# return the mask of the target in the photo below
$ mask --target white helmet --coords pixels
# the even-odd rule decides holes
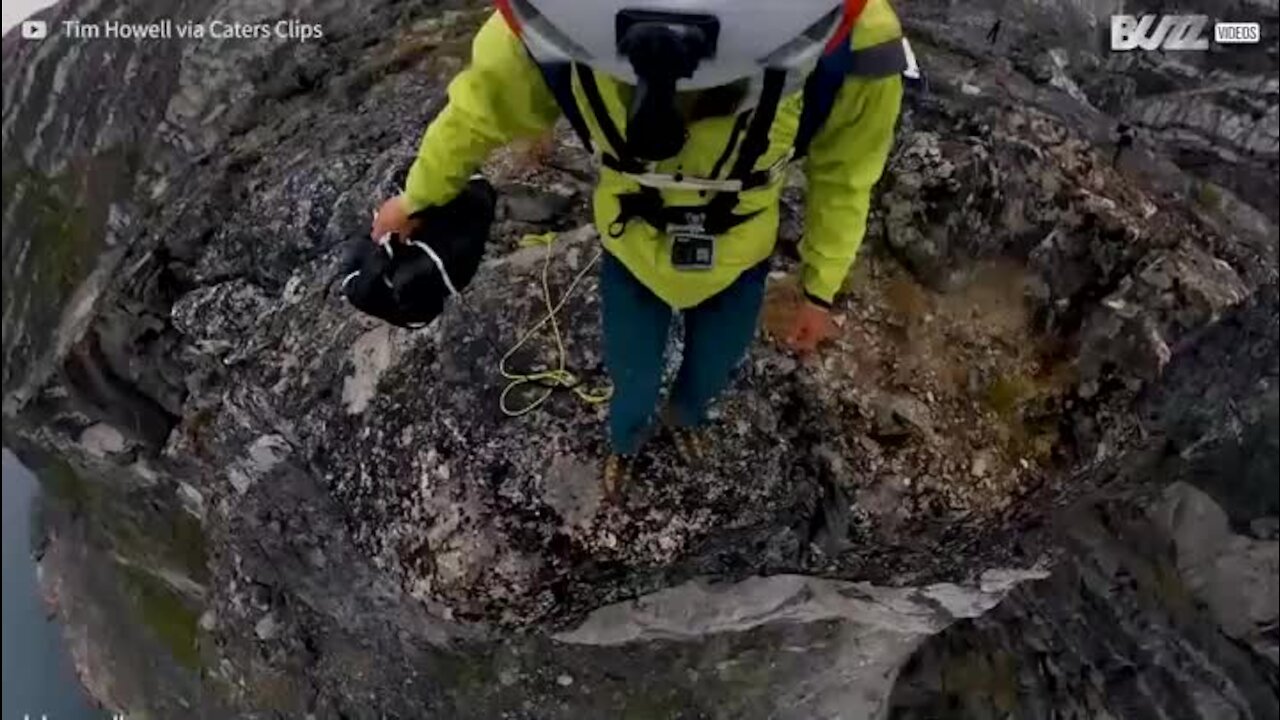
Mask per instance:
[[[637,25],[664,24],[680,38],[697,37],[693,72],[677,77],[677,90],[694,90],[723,85],[760,74],[766,68],[792,70],[802,77],[812,68],[824,50],[847,38],[851,25],[867,0],[639,0],[633,3],[616,0],[497,0],[498,9],[538,62],[574,61],[634,85],[638,81],[635,58],[626,52],[627,33]]]

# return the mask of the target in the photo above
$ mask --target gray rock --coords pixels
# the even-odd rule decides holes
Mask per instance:
[[[980,478],[985,477],[991,470],[992,459],[989,451],[981,451],[972,458],[970,469],[970,474],[975,477]]]
[[[352,349],[353,374],[343,380],[342,397],[350,413],[357,414],[364,411],[373,395],[378,381],[383,373],[392,363],[398,347],[396,330],[390,326],[380,325],[369,330],[356,341]]]
[[[1089,106],[1089,99],[1072,78],[1068,71],[1070,61],[1066,49],[1058,47],[1049,49],[1038,58],[1036,64],[1038,72],[1036,79],[1062,91],[1085,106]]]
[[[322,550],[318,548],[313,548],[307,555],[307,562],[312,566],[318,569],[323,569],[327,563],[327,559]]]
[[[207,611],[202,613],[198,621],[199,627],[206,632],[212,632],[217,626],[217,615],[212,611]]]
[[[178,494],[183,503],[185,509],[193,515],[199,518],[203,518],[205,511],[205,501],[202,493],[190,484],[186,483],[179,483]]]
[[[1191,248],[1182,251],[1157,253],[1145,260],[1134,275],[1124,278],[1116,291],[1103,300],[1084,331],[1082,372],[1086,378],[1094,378],[1104,365],[1124,367],[1145,380],[1152,379],[1161,373],[1172,356],[1171,345],[1180,341],[1188,330],[1216,322],[1228,310],[1246,298],[1249,291],[1230,264]]]
[[[1033,275],[1035,329],[1001,356],[1031,355],[1055,381],[1026,421],[955,447],[984,384],[920,383],[893,355],[919,351],[902,323],[881,335],[876,358],[850,343],[813,364],[758,345],[714,415],[715,458],[697,475],[680,465],[660,435],[645,452],[638,481],[617,506],[602,503],[594,479],[605,448],[601,412],[559,393],[535,414],[510,420],[495,407],[506,383],[495,369],[509,346],[541,316],[542,247],[502,256],[503,234],[467,295],[427,330],[394,331],[354,314],[331,289],[344,241],[367,232],[369,207],[399,189],[425,120],[487,7],[443,16],[431,2],[349,4],[303,0],[288,11],[325,27],[323,43],[15,44],[5,56],[5,439],[47,449],[89,489],[76,513],[52,513],[49,576],[78,601],[60,609],[89,686],[132,712],[158,717],[874,717],[1053,717],[1275,717],[1275,662],[1265,605],[1231,597],[1233,587],[1274,598],[1274,542],[1236,534],[1276,511],[1275,225],[1244,202],[1274,203],[1275,73],[1242,52],[1174,62],[1160,54],[1102,54],[1092,46],[1114,8],[1104,5],[922,1],[900,9],[934,90],[908,99],[890,165],[874,196],[864,253],[895,274],[894,258],[945,300],[985,261],[1024,263]],[[490,164],[503,198],[504,231],[584,226],[582,149],[567,142],[555,150],[576,173]],[[974,489],[1004,477],[964,452],[1018,442],[1048,426],[1071,438],[999,508]],[[562,315],[569,368],[591,383],[600,379],[599,289],[590,273]],[[102,13],[273,21],[281,11],[235,0],[160,7],[132,0]],[[1165,526],[1147,512],[1161,484],[1192,478],[1220,507]],[[559,293],[600,248],[592,229],[562,232],[550,254],[549,283]],[[161,598],[182,629],[202,628],[198,648],[162,646],[130,597]],[[74,243],[34,242],[36,206],[93,227]],[[872,276],[864,307],[840,307],[846,330],[879,334],[883,308]],[[1085,513],[1055,525],[1062,506],[1101,486],[1118,499],[1103,520]],[[101,423],[119,430],[126,451],[88,452],[79,430]],[[789,184],[780,234],[793,243],[803,237],[800,183]],[[510,358],[517,368],[554,366],[553,344],[539,340]],[[1117,121],[1137,126],[1138,141],[1112,166]],[[1050,556],[1063,557],[1050,576],[1013,571]],[[995,51],[983,36],[998,10],[1006,26]],[[123,574],[100,542],[147,575]],[[196,492],[205,513],[182,512]]]
[[[809,577],[785,575],[752,578],[735,584],[717,585],[694,581],[628,602],[595,610],[580,626],[554,636],[561,642],[594,645],[622,645],[639,641],[682,640],[723,633],[742,632],[775,622],[798,623],[845,620],[864,627],[871,636],[880,631],[892,634],[929,635],[957,619],[976,617],[997,604],[1005,591],[1025,580],[1046,577],[1046,572],[1027,571],[993,573],[981,590],[944,584],[908,589],[881,588],[866,584],[833,582]]]
[[[1280,518],[1272,517],[1260,517],[1253,520],[1250,525],[1251,530],[1258,539],[1267,540],[1275,540],[1280,533]]]
[[[1278,706],[1264,679],[1274,672],[1274,661],[1249,658],[1249,651],[1217,630],[1214,618],[1199,611],[1189,597],[1188,577],[1171,568],[1162,550],[1171,540],[1164,527],[1146,520],[1140,508],[1123,501],[1078,509],[1072,518],[1070,547],[1050,578],[1016,587],[997,608],[971,622],[955,624],[922,644],[897,680],[889,705],[892,718],[954,720],[1052,716],[1121,717],[1130,709],[1140,707],[1172,717],[1200,720],[1273,717]]]
[[[510,220],[536,224],[550,224],[564,217],[572,207],[573,197],[526,185],[511,185],[502,187],[499,203],[500,216]]]
[[[872,414],[873,430],[874,436],[878,438],[899,438],[905,434],[916,433],[928,439],[932,439],[934,433],[933,422],[928,405],[912,396],[904,394],[873,396],[866,400]]]
[[[105,457],[123,452],[127,446],[125,438],[116,428],[104,423],[95,423],[82,431],[79,437],[79,442],[86,452],[99,457]]]
[[[173,306],[172,321],[174,328],[191,338],[193,346],[200,352],[216,355],[224,355],[239,347],[249,335],[252,324],[266,315],[271,303],[256,286],[243,279],[238,279],[227,283],[203,287],[180,298]]]
[[[1188,484],[1180,482],[1165,488],[1163,503],[1151,510],[1156,522],[1173,538],[1178,569],[1191,593],[1208,607],[1210,613],[1227,634],[1241,640],[1271,647],[1263,653],[1275,657],[1275,643],[1266,641],[1266,635],[1276,624],[1280,611],[1280,542],[1273,540],[1257,540],[1231,532],[1226,512],[1207,495]]]
[[[227,474],[228,481],[237,492],[242,494],[247,491],[254,481],[250,475],[239,468],[234,466],[228,469]]]
[[[600,479],[600,468],[587,464],[568,456],[557,456],[552,462],[546,479],[545,502],[562,517],[568,527],[577,527],[588,524],[599,510],[604,499]]]
[[[977,617],[995,605],[1008,589],[1030,579],[1046,577],[1042,571],[1009,571],[985,575],[982,590],[943,584],[911,589],[895,589],[783,575],[718,585],[694,581],[628,602],[595,610],[581,625],[554,636],[558,641],[575,645],[631,647],[647,643],[703,643],[714,637],[748,636],[774,627],[803,626],[834,628],[823,642],[791,648],[793,653],[811,652],[822,657],[811,665],[815,674],[804,690],[785,690],[746,711],[749,717],[881,717],[886,713],[895,669],[923,639],[960,619]],[[733,664],[753,661],[748,657],[741,657]],[[721,674],[727,670],[726,663],[718,667]]]
[[[254,633],[259,640],[264,641],[268,641],[273,639],[278,635],[280,628],[278,621],[272,615],[268,614],[259,619],[254,626]]]
[[[248,464],[259,474],[267,473],[282,461],[289,451],[288,441],[280,435],[272,434],[260,436],[249,446]]]

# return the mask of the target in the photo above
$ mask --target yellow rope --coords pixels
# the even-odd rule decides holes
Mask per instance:
[[[580,379],[566,368],[566,349],[556,316],[582,280],[601,258],[601,251],[597,250],[593,258],[575,277],[561,298],[553,304],[548,278],[555,233],[539,236],[526,236],[521,245],[544,244],[546,248],[541,275],[542,296],[546,313],[544,317],[521,337],[500,359],[499,372],[508,382],[499,399],[501,411],[509,417],[520,417],[538,408],[558,389],[569,389],[581,400],[591,406],[606,402],[612,397],[612,387],[594,391],[583,387]],[[507,367],[508,360],[540,330],[549,323],[556,348],[556,365],[554,369],[528,373],[514,372]],[[523,407],[512,409],[508,404],[508,396],[515,390],[529,384],[540,385],[544,390]]]

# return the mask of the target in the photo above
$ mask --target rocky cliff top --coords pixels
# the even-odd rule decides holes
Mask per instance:
[[[931,89],[911,98],[873,208],[866,248],[836,309],[837,337],[818,357],[799,362],[768,341],[791,305],[803,179],[790,188],[760,341],[716,414],[716,456],[697,474],[679,467],[659,437],[620,504],[604,504],[598,486],[603,414],[565,393],[515,420],[500,413],[500,356],[540,317],[542,276],[557,297],[585,270],[588,275],[561,315],[570,366],[590,382],[600,378],[594,231],[585,225],[591,164],[562,127],[548,147],[507,149],[484,169],[504,196],[488,258],[466,297],[425,331],[399,331],[357,315],[332,288],[343,244],[364,234],[370,206],[393,190],[485,10],[471,5],[283,3],[271,6],[190,2],[165,14],[250,19],[302,16],[326,29],[317,43],[23,44],[4,39],[6,438],[42,469],[71,510],[54,516],[49,564],[66,585],[111,607],[139,607],[138,642],[95,634],[90,603],[63,611],[84,639],[84,656],[114,704],[169,717],[183,703],[213,718],[222,712],[351,717],[440,713],[476,717],[873,717],[890,711],[939,716],[961,647],[1026,662],[1044,650],[1001,639],[1004,627],[1032,627],[1069,667],[1028,674],[1013,706],[996,692],[1010,674],[987,665],[969,698],[1030,717],[1093,686],[1092,670],[1111,683],[1119,657],[1144,677],[1165,673],[1208,698],[1194,707],[1151,695],[1123,696],[1181,717],[1274,717],[1275,621],[1276,413],[1276,237],[1274,206],[1258,202],[1274,179],[1277,141],[1274,45],[1195,61],[1106,55],[1095,44],[1109,6],[1004,4],[996,43],[985,39],[997,8],[914,4],[903,11]],[[1143,632],[1135,607],[1180,659],[1152,661],[1131,648],[1099,652],[1088,637]],[[177,657],[167,695],[133,683],[155,641]],[[77,113],[95,83],[114,86],[139,109],[129,120],[109,100]],[[536,341],[513,359],[521,368],[553,364],[552,343]],[[145,18],[159,10],[130,3],[76,13]],[[1117,121],[1139,128],[1134,147],[1116,153]],[[1231,618],[1231,586],[1260,601]],[[118,589],[86,566],[128,568]],[[1075,635],[1045,631],[1067,616],[1090,629]],[[523,236],[557,232],[551,246],[519,247]],[[1247,6],[1275,37],[1274,8]],[[1205,679],[1224,668],[1241,672],[1230,688]],[[1088,594],[1075,595],[1069,577],[1088,577]],[[117,68],[101,77],[75,68]]]

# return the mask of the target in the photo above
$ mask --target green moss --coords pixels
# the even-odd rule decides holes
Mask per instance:
[[[20,458],[33,470],[48,498],[65,511],[74,513],[99,546],[104,545],[124,560],[119,565],[118,577],[125,595],[134,606],[138,617],[181,664],[194,670],[202,666],[197,641],[197,613],[189,607],[181,595],[146,568],[162,568],[201,583],[208,582],[206,538],[202,524],[181,509],[174,498],[154,489],[129,491],[111,484],[112,478],[88,479],[65,459],[6,433],[6,442],[14,442],[21,449]]]
[[[186,571],[188,575],[198,582],[203,583],[208,581],[208,560],[206,535],[202,524],[196,519],[185,512],[179,512],[171,525],[173,542],[168,546],[168,557],[179,567]]]
[[[200,522],[179,508],[171,508],[167,512],[154,516],[136,517],[123,512],[112,512],[98,518],[115,551],[124,558],[143,566],[159,566],[173,569],[198,583],[205,583],[208,579],[206,535]]]
[[[985,404],[994,412],[1002,418],[1008,420],[1017,416],[1023,404],[1035,396],[1038,391],[1035,382],[1027,376],[1020,374],[1013,374],[996,378],[988,385],[984,397]]]
[[[731,710],[737,714],[747,714],[760,703],[768,699],[764,696],[773,685],[774,675],[774,666],[765,653],[752,649],[733,654],[733,661],[717,666],[717,677],[720,688],[716,692],[717,696],[714,704],[718,707]],[[664,695],[650,698],[645,702],[674,702],[679,700],[680,695]],[[650,717],[662,717],[660,714]]]
[[[179,663],[192,670],[198,670],[201,666],[197,635],[198,621],[197,614],[186,605],[181,597],[162,581],[150,574],[135,567],[122,565],[120,569],[125,591],[134,605],[139,617],[160,642],[164,644]]]
[[[1007,432],[1007,448],[1016,457],[1033,458],[1040,462],[1050,459],[1060,440],[1057,424],[1058,415],[1044,413],[1043,400],[1054,393],[1052,379],[1039,381],[1026,375],[1014,374],[996,378],[986,389],[982,397],[983,404],[997,416]]]
[[[95,249],[87,212],[78,203],[74,177],[67,174],[49,178],[19,164],[12,168],[6,167],[3,180],[3,198],[4,212],[14,217],[18,232],[29,237],[34,246],[21,267],[13,267],[6,257],[5,275],[6,293],[13,292],[8,287],[10,281],[26,280],[59,297],[65,296],[83,277],[93,259]],[[38,294],[35,299],[43,299],[46,295]],[[15,201],[18,207],[10,207]]]
[[[999,651],[989,654],[975,651],[958,655],[950,660],[944,668],[943,682],[946,693],[967,702],[988,702],[1002,712],[1011,712],[1017,708],[1018,688],[1015,662],[1008,654]]]
[[[465,652],[449,653],[440,654],[435,671],[436,677],[440,678],[443,685],[463,697],[497,687],[497,683],[494,667],[494,659],[489,653],[479,652],[471,654]]]
[[[1016,675],[1016,664],[1009,654],[1002,652],[997,652],[990,659],[992,685],[990,686],[993,702],[996,708],[1004,712],[1011,712],[1017,707],[1018,687]]]
[[[46,177],[6,158],[3,176],[3,213],[6,218],[3,269],[0,275],[5,308],[18,308],[25,331],[19,332],[5,324],[5,355],[4,382],[7,390],[17,378],[25,374],[28,364],[44,350],[53,335],[48,330],[55,325],[65,302],[75,287],[89,272],[97,254],[98,238],[87,210],[78,198],[76,175],[69,171],[53,178]]]
[[[41,457],[42,465],[33,471],[44,491],[64,507],[76,513],[90,513],[101,501],[94,486],[82,478],[70,464],[61,458],[51,455]]]
[[[918,325],[930,311],[931,303],[929,296],[925,289],[909,277],[898,275],[887,283],[884,293],[884,301],[904,323],[910,326]]]
[[[295,673],[289,669],[273,666],[261,661],[255,661],[247,675],[249,693],[252,698],[252,704],[262,710],[271,710],[274,717],[291,718],[302,718],[307,711],[304,703],[307,692],[295,678]]]
[[[1204,181],[1199,184],[1195,198],[1197,204],[1206,209],[1216,211],[1221,209],[1223,199],[1221,189],[1216,185],[1208,181]]]
[[[623,710],[621,716],[622,720],[670,720],[681,717],[689,710],[688,698],[675,691],[665,692],[649,687],[643,694],[629,696],[624,702]]]
[[[85,479],[68,461],[50,453],[40,453],[35,473],[45,491],[63,508],[85,519],[93,531],[103,538],[115,553],[140,566],[169,568],[200,584],[208,581],[208,559],[206,534],[200,521],[181,509],[175,501],[157,502],[150,496],[154,491],[111,493],[105,482]]]
[[[1176,620],[1187,623],[1195,614],[1195,602],[1187,588],[1180,573],[1170,560],[1162,557],[1157,559],[1153,564],[1149,580],[1148,591],[1155,601],[1167,611]]]

